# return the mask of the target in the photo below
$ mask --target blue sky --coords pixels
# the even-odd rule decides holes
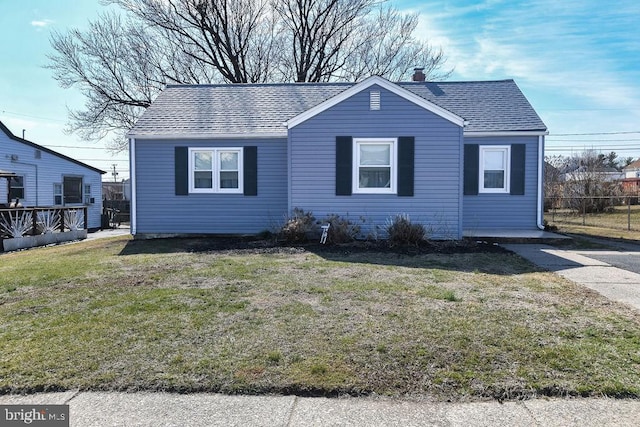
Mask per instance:
[[[418,35],[443,48],[454,71],[450,80],[484,80],[514,78],[549,128],[550,134],[547,138],[547,155],[578,153],[591,148],[605,152],[616,151],[620,157],[640,157],[640,3],[636,0],[617,0],[614,5],[598,0],[495,0],[477,1],[393,0],[400,9],[421,13]],[[111,154],[99,143],[82,142],[77,136],[64,134],[67,107],[80,108],[84,100],[77,91],[58,87],[49,70],[43,68],[51,51],[48,38],[52,30],[63,31],[71,27],[85,28],[88,19],[94,19],[103,8],[97,0],[0,0],[3,12],[0,16],[0,120],[20,137],[24,128],[27,139],[110,172],[112,164],[116,164],[119,179],[128,177],[127,153]],[[114,179],[109,173],[103,179]]]

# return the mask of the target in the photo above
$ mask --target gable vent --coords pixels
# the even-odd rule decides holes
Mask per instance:
[[[370,94],[370,110],[380,110],[381,106],[380,101],[380,91],[371,91]]]

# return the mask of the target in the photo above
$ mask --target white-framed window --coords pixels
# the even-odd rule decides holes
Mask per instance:
[[[54,186],[53,190],[54,198],[54,205],[62,205],[63,203],[63,187],[62,183],[54,183],[53,186]]]
[[[396,177],[397,173],[397,139],[393,138],[361,138],[359,139],[354,139],[354,150],[353,157],[354,161],[353,174],[353,193],[359,193],[382,194],[395,194],[397,191]]]
[[[189,148],[189,191],[193,193],[243,193],[243,184],[242,179],[243,173],[242,166],[243,152],[242,148]]]
[[[84,190],[83,194],[84,204],[88,205],[91,204],[91,185],[89,184],[84,184],[83,189]]]
[[[510,146],[479,146],[479,160],[480,164],[479,173],[479,193],[509,193],[510,173]]]
[[[23,200],[25,197],[25,183],[24,176],[13,176],[9,178],[9,199],[14,202],[16,199]]]

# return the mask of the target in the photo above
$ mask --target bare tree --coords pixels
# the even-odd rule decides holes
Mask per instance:
[[[147,46],[145,42],[149,38],[135,26],[122,20],[117,14],[104,14],[97,21],[90,23],[88,31],[70,30],[68,34],[54,33],[51,37],[51,43],[57,54],[49,56],[51,62],[48,67],[53,70],[55,78],[63,88],[78,87],[86,99],[85,108],[81,110],[69,110],[70,122],[67,128],[68,132],[79,132],[81,136],[87,139],[102,139],[111,132],[120,132],[130,128],[164,86],[166,80],[146,59],[157,53],[153,46]]]
[[[354,34],[361,42],[354,51],[350,53],[340,74],[340,78],[347,81],[357,81],[372,75],[382,76],[392,81],[398,81],[408,78],[415,66],[424,67],[423,73],[432,80],[447,78],[453,70],[442,70],[446,61],[442,49],[435,49],[426,42],[415,38],[414,34],[419,22],[419,14],[403,14],[394,8],[381,3],[374,12],[367,16],[365,25],[363,25],[359,34]]]
[[[563,188],[563,193],[569,207],[581,213],[589,213],[606,212],[622,202],[622,188],[618,179],[618,175],[610,165],[615,163],[617,156],[615,152],[605,155],[599,154],[593,150],[588,150],[580,154],[565,159],[565,177]]]
[[[134,15],[142,22],[154,28],[162,30],[167,43],[174,44],[174,50],[182,49],[183,53],[198,62],[205,64],[221,76],[224,81],[234,83],[266,82],[270,76],[272,56],[276,45],[274,19],[267,0],[111,0],[111,3],[119,5],[124,10]]]
[[[395,8],[384,6],[385,0],[102,0],[106,4],[119,6],[119,11],[99,16],[85,32],[74,29],[66,33],[54,33],[50,40],[55,53],[49,56],[53,76],[63,88],[78,87],[86,98],[85,108],[71,111],[68,130],[90,140],[101,139],[108,135],[116,135],[114,149],[124,149],[126,144],[122,136],[135,122],[167,83],[199,84],[204,83],[318,82],[342,80],[355,81],[374,74],[394,80],[402,78],[415,66],[425,67],[427,77],[446,77],[449,72],[440,71],[445,61],[442,50],[434,50],[425,42],[414,38],[419,16],[401,14]]]

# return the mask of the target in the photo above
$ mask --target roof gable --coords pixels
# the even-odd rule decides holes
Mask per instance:
[[[374,85],[377,85],[441,117],[459,126],[463,127],[465,122],[463,118],[421,97],[410,91],[379,76],[372,76],[359,83],[328,99],[312,108],[301,113],[285,122],[284,125],[289,129],[294,127],[349,98],[358,93]]]
[[[623,167],[623,171],[633,171],[637,169],[640,169],[640,159],[637,160],[631,163],[624,168]]]
[[[47,148],[34,143],[25,139],[15,136],[0,120],[0,130],[6,134],[9,138],[15,141],[29,146],[60,158],[76,164],[99,173],[104,175],[106,172],[94,167],[79,161]]]

